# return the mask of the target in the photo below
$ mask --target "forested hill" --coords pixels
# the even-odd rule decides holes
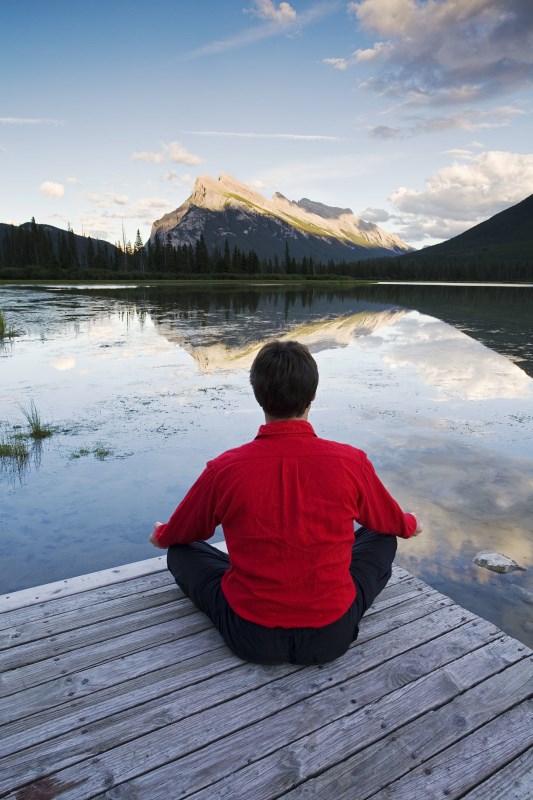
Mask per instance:
[[[253,249],[246,251],[230,245],[227,237],[221,238],[220,245],[210,251],[202,234],[194,243],[174,245],[168,235],[163,242],[158,235],[143,245],[138,231],[134,246],[128,243],[118,246],[31,221],[20,226],[0,224],[0,279],[54,279],[163,278],[200,278],[205,280],[249,277],[296,278],[318,279],[332,277],[378,280],[420,281],[482,281],[532,282],[533,278],[533,194],[523,201],[447,242],[403,255],[343,262],[325,261],[311,257],[294,257],[287,239],[283,256],[263,260]]]
[[[461,234],[446,241],[409,255],[410,260],[419,257],[445,256],[484,259],[488,262],[498,259],[513,261],[528,259],[533,263],[533,194],[521,202],[501,212]]]
[[[55,272],[83,267],[106,269],[115,269],[119,267],[123,254],[116,246],[106,241],[78,235],[72,231],[37,223],[33,220],[18,226],[10,224],[0,223],[0,266],[16,271],[24,270],[30,267]]]

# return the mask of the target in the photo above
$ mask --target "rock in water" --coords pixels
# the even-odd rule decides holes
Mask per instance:
[[[499,573],[506,573],[518,570],[525,570],[526,568],[522,566],[512,559],[500,553],[492,553],[482,552],[477,554],[473,561],[477,565]]]

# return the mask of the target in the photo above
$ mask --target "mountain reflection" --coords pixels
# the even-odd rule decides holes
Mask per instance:
[[[243,318],[242,336],[237,344],[229,345],[226,331],[227,323],[218,325],[212,319],[208,336],[209,341],[218,334],[221,340],[211,344],[202,342],[201,331],[196,331],[189,328],[185,334],[168,321],[157,323],[158,330],[167,340],[180,345],[193,357],[201,371],[206,372],[222,369],[238,369],[249,368],[256,354],[264,342],[275,337],[282,340],[296,339],[309,347],[311,353],[346,345],[355,337],[368,335],[385,325],[389,325],[406,313],[402,310],[388,310],[386,311],[364,311],[354,314],[325,320],[309,321],[299,325],[294,323],[284,331],[278,329],[268,334],[266,326],[254,326],[254,318]],[[232,340],[236,338],[236,332],[233,332]]]
[[[109,314],[113,311],[134,315],[141,319],[148,315],[168,333],[172,327],[177,331],[186,325],[194,327],[195,337],[202,331],[202,346],[220,345],[228,347],[241,347],[285,334],[289,329],[297,329],[318,320],[330,320],[336,317],[390,310],[415,310],[446,322],[516,363],[529,375],[533,377],[533,287],[424,285],[368,285],[345,287],[333,284],[291,287],[278,285],[197,287],[172,285],[126,287],[59,287],[53,290],[59,312],[81,315],[88,303],[92,313]]]

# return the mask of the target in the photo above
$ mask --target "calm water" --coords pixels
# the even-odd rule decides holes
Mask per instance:
[[[253,437],[262,418],[248,385],[248,369],[259,346],[271,337],[297,338],[310,346],[320,367],[320,386],[310,419],[319,435],[352,443],[367,451],[384,482],[405,508],[419,509],[427,525],[422,537],[400,542],[398,563],[529,645],[533,645],[533,293],[532,287],[375,286],[352,289],[260,287],[246,290],[163,287],[0,287],[0,308],[21,335],[0,347],[0,434],[24,433],[25,423],[20,407],[34,401],[44,420],[56,431],[19,469],[13,461],[0,458],[0,594],[156,555],[146,540],[155,519],[166,519],[210,457]],[[529,569],[501,576],[472,565],[472,559],[479,550],[501,551]]]

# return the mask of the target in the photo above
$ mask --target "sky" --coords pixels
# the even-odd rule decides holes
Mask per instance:
[[[296,0],[287,3],[274,0],[93,0],[89,3],[76,0],[0,0],[0,222],[19,224],[31,219],[113,242],[149,236],[152,222],[185,202],[198,176],[228,173],[269,198],[277,191],[294,201],[305,198],[348,209],[419,248],[454,236],[533,193],[533,2],[526,0]]]

